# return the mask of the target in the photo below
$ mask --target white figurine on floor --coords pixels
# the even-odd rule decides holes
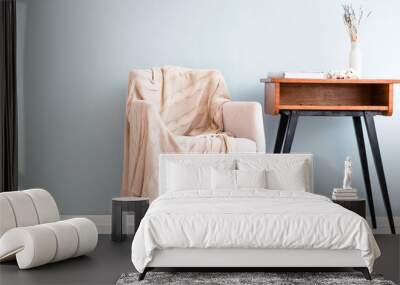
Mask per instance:
[[[352,189],[351,183],[352,181],[352,162],[350,159],[350,157],[346,157],[346,160],[344,166],[344,174],[343,185],[343,189]]]

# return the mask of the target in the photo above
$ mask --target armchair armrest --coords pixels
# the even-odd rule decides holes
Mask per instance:
[[[223,104],[223,117],[224,131],[230,133],[234,136],[240,138],[246,138],[256,142],[257,152],[261,152],[265,153],[265,138],[264,129],[262,108],[260,103],[256,102],[252,102],[230,101]]]

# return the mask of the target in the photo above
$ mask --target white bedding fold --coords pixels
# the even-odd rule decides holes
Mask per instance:
[[[330,249],[359,249],[367,267],[372,271],[374,260],[381,254],[368,224],[362,217],[331,202],[328,198],[318,195],[304,192],[292,191],[282,191],[259,189],[249,189],[237,191],[183,191],[167,193],[156,199],[152,204],[140,225],[132,243],[132,260],[134,265],[139,272],[143,271],[147,264],[151,261],[154,249],[177,248],[249,248]]]

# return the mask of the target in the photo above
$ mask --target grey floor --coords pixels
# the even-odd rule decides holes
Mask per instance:
[[[119,243],[111,242],[109,235],[103,235],[99,237],[99,243],[97,249],[88,256],[85,256],[28,270],[19,270],[15,262],[9,262],[0,265],[0,285],[19,284],[115,284],[121,273],[135,271],[130,260],[130,240]],[[382,252],[382,256],[376,261],[375,268],[375,272],[383,274],[386,278],[400,284],[400,236],[386,235],[375,235],[376,239]]]
[[[95,251],[87,256],[83,256],[72,259],[27,270],[19,270],[15,262],[0,264],[0,285],[23,284],[115,284],[121,274],[125,272],[132,272],[134,268],[130,260],[130,241],[126,241],[119,243],[112,242],[109,235],[100,235],[98,245]]]

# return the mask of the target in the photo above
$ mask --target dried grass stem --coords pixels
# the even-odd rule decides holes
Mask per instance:
[[[352,42],[356,42],[358,40],[358,36],[360,25],[363,19],[365,19],[369,17],[371,13],[372,12],[368,12],[366,15],[362,7],[360,7],[358,12],[357,14],[355,10],[351,4],[344,4],[346,5],[342,5],[344,12],[343,17],[344,23],[345,25],[349,35]]]

